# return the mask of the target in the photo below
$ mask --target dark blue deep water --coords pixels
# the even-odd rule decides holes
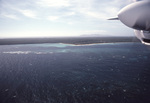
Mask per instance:
[[[24,45],[0,46],[0,103],[150,103],[150,47],[139,43],[111,43],[109,44],[83,45],[77,46],[68,44],[44,44]]]

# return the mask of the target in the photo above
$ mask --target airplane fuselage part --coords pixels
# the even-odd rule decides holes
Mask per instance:
[[[118,19],[124,24],[129,27],[134,29],[135,34],[137,38],[141,40],[142,43],[149,44],[150,46],[150,1],[140,1],[138,2],[133,3],[129,5],[128,5],[119,11],[118,15]],[[110,19],[108,20],[114,20],[112,19],[114,18]]]

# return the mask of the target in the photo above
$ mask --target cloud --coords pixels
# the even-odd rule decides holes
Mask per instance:
[[[59,19],[59,16],[48,16],[47,19],[51,21],[55,21]]]
[[[12,15],[12,14],[18,16],[22,16],[18,14],[18,12],[25,16],[25,17],[32,18],[40,18],[50,20],[58,20],[58,18],[56,18],[56,16],[63,17],[63,19],[68,19],[69,16],[75,17],[79,16],[77,17],[88,19],[88,18],[92,19],[105,19],[106,17],[115,16],[119,10],[121,6],[122,6],[129,3],[129,1],[116,0],[112,0],[111,2],[107,0],[106,1],[92,0],[53,0],[28,0],[24,1],[22,0],[20,1],[14,0],[14,2],[10,2],[9,0],[2,0],[1,6],[1,10],[7,12],[7,14]],[[55,18],[54,16],[55,14]],[[73,17],[72,19],[74,19]],[[50,19],[47,19],[48,18]]]
[[[126,5],[130,3],[128,1],[124,1],[124,2],[121,0],[112,0],[111,2],[106,0],[106,1],[89,0],[74,0],[76,1],[72,1],[71,4],[71,10],[77,14],[78,14],[83,17],[88,18],[94,19],[103,20],[107,18],[112,16],[116,16],[120,9]]]
[[[93,34],[91,35],[96,34],[106,34],[108,32],[104,30],[88,30],[86,31],[82,31],[83,33],[82,34],[89,35]]]
[[[66,16],[71,16],[76,15],[76,13],[72,11],[73,12],[67,12],[63,15]]]
[[[133,0],[134,2],[139,1],[150,1],[148,0]]]
[[[1,14],[2,17],[10,18],[11,19],[18,20],[21,19],[16,16],[18,15],[10,14],[3,14],[5,13]]]
[[[75,17],[79,16],[77,17],[88,19],[88,18],[92,19],[101,19],[103,20],[109,17],[117,15],[118,12],[122,6],[124,6],[130,2],[126,1],[118,0],[106,1],[88,0],[73,0],[75,1],[69,0],[39,0],[36,2],[37,6],[41,7],[41,11],[44,13],[41,12],[42,14],[46,16],[47,14],[48,18],[50,16],[56,15],[55,16],[63,17],[63,19],[68,19],[69,16]],[[74,19],[73,17],[72,19]]]
[[[68,7],[70,5],[69,0],[40,0],[36,2],[38,5],[45,7]]]
[[[109,28],[107,27],[111,28],[112,22],[106,20],[107,18],[114,17],[116,16],[120,9],[132,2],[134,1],[132,0],[124,0],[126,1],[120,0],[68,0],[0,0],[0,17],[3,21],[4,26],[1,23],[1,31],[6,30],[4,34],[20,36],[20,35],[24,36],[37,35],[44,35],[49,36],[54,35],[54,36],[58,34],[58,36],[63,35],[79,35],[82,33],[84,34],[89,32],[90,33],[103,33],[103,30],[107,32]],[[10,24],[9,26],[9,22],[5,22],[9,19],[12,19],[14,23]],[[31,27],[28,26],[23,24],[29,24]],[[101,30],[98,32],[93,30]],[[49,21],[52,21],[56,23],[52,23]],[[21,20],[16,22],[15,20]],[[10,29],[9,31],[6,29]],[[84,32],[79,32],[82,31]]]
[[[27,10],[16,9],[16,10],[25,16],[31,18],[37,18],[37,16],[35,12],[31,10],[25,9]]]
[[[34,10],[36,9],[34,3],[31,3],[35,0],[28,1],[28,0],[25,1],[21,0],[20,1],[14,0],[13,1],[7,0],[1,0],[0,9],[1,12],[6,14],[8,15],[4,17],[8,17],[14,19],[21,18],[19,19],[23,18],[20,16],[24,15],[23,16],[31,18],[36,18],[36,16],[37,16],[35,11]],[[22,15],[20,15],[21,13]]]

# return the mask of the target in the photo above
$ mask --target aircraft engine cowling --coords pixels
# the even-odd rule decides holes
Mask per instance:
[[[118,17],[121,22],[127,26],[131,28],[136,29],[134,31],[137,38],[140,39],[140,40],[142,43],[150,45],[150,10],[149,12],[150,8],[150,1],[138,1],[140,2],[133,3],[125,7],[121,10],[120,11],[118,14]]]
[[[122,23],[131,28],[134,29],[135,34],[138,39],[140,39],[140,40],[142,43],[150,45],[150,2],[149,0],[147,1],[139,1],[128,5],[119,11],[118,16],[118,17],[107,19],[110,20],[120,20]]]
[[[140,41],[141,39],[141,42],[145,44],[150,45],[150,31],[136,30],[134,30],[136,36]]]
[[[121,10],[120,11],[118,14],[118,16],[119,20],[127,26],[134,29],[139,30],[150,31],[150,10],[149,12],[150,8],[150,1],[142,1],[134,3],[133,3],[125,7]]]

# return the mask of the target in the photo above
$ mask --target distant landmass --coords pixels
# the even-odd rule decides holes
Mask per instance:
[[[10,38],[0,39],[0,45],[6,45],[21,44],[32,44],[47,43],[64,43],[68,44],[81,45],[87,44],[102,43],[111,43],[126,42],[141,42],[135,37],[52,37],[50,38]]]

